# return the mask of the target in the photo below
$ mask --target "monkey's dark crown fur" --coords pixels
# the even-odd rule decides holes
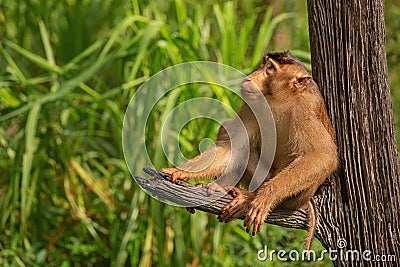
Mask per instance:
[[[270,58],[271,58],[276,61],[280,64],[292,64],[301,66],[305,68],[304,64],[297,58],[293,55],[287,51],[283,52],[271,52],[266,55]]]

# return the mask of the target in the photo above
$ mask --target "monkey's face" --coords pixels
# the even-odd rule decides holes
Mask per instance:
[[[241,84],[241,92],[243,97],[249,100],[256,99],[263,96],[270,102],[276,100],[281,101],[296,94],[300,94],[306,90],[311,77],[304,65],[295,57],[288,53],[270,53],[263,57],[262,61],[258,68],[244,79]]]

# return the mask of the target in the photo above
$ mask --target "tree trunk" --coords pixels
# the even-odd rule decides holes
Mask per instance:
[[[357,250],[361,253],[367,250],[371,251],[369,258],[374,259],[378,255],[394,255],[396,259],[386,257],[387,262],[350,261],[339,258],[334,262],[335,266],[398,266],[400,259],[400,181],[396,139],[387,71],[385,43],[384,12],[384,0],[308,0],[309,23],[313,76],[321,89],[328,107],[328,111],[335,129],[341,165],[335,177],[333,188],[322,188],[322,193],[316,200],[319,217],[318,236],[323,245],[327,248],[337,249],[343,246],[340,240],[345,239],[348,245],[341,251]]]
[[[327,104],[329,114],[335,129],[340,160],[340,167],[331,179],[333,186],[322,186],[313,198],[317,213],[317,227],[315,235],[331,253],[335,266],[398,266],[400,259],[400,179],[396,139],[387,71],[383,6],[383,0],[323,0],[308,0],[309,21],[313,71],[313,76],[320,88]],[[207,199],[206,188],[197,188],[180,182],[175,185],[169,182],[170,177],[150,168],[145,171],[155,178],[150,180],[135,177],[136,181],[154,196],[174,203],[184,195],[186,201],[202,201]],[[266,222],[289,227],[305,229],[308,227],[308,217],[306,209],[292,212],[275,211],[267,217]],[[229,194],[210,204],[194,207],[198,209],[219,215],[222,208],[233,199]]]

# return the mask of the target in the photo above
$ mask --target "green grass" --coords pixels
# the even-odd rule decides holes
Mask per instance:
[[[165,205],[151,198],[133,182],[124,160],[121,138],[124,113],[131,98],[141,84],[160,70],[179,63],[197,60],[207,60],[221,62],[248,73],[254,68],[263,52],[282,48],[276,38],[277,31],[283,31],[292,51],[310,65],[305,1],[289,1],[284,7],[284,12],[274,16],[271,7],[258,1],[226,1],[206,0],[199,6],[195,0],[155,1],[35,1],[5,0],[0,5],[0,55],[0,266],[150,266],[185,266],[189,264],[205,266],[247,266],[260,264],[255,254],[266,245],[272,249],[300,249],[306,232],[268,225],[254,238],[245,232],[241,221],[224,224],[218,223],[215,216],[199,212],[191,216],[182,208]],[[206,92],[196,88],[168,94],[156,107],[147,123],[149,156],[157,168],[168,165],[159,145],[159,123],[175,105],[193,97],[202,96],[217,98],[236,109],[241,103],[231,94],[223,94],[217,89]],[[182,150],[188,156],[196,155],[199,142],[205,137],[216,137],[217,125],[211,121],[195,120],[186,126],[180,137]],[[266,266],[303,266],[298,263],[284,263],[275,261],[262,263]],[[141,176],[144,159],[138,154],[135,172]],[[323,249],[315,240],[314,249]],[[327,261],[319,264],[326,267]]]

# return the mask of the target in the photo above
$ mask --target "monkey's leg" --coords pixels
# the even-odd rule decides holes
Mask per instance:
[[[220,222],[229,222],[241,216],[247,212],[249,206],[255,195],[255,192],[251,192],[234,187],[229,191],[234,198],[227,206],[225,206],[218,218]],[[256,148],[252,148],[248,163],[244,174],[240,182],[243,186],[247,188],[251,181],[253,177],[259,161],[259,154]],[[267,177],[267,180],[273,172],[271,168],[270,173]]]

